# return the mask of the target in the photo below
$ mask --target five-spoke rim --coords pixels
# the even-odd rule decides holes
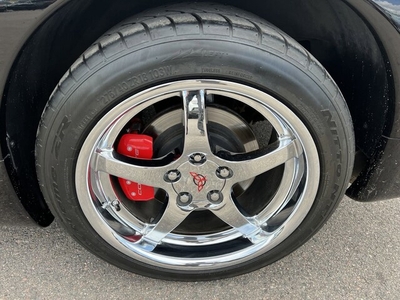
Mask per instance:
[[[318,190],[320,171],[318,152],[311,136],[304,124],[290,109],[275,98],[261,91],[237,83],[215,80],[185,80],[161,85],[131,96],[116,106],[101,119],[89,134],[81,149],[77,163],[75,184],[80,205],[89,222],[99,235],[112,246],[126,255],[152,265],[172,269],[218,269],[246,261],[265,253],[286,239],[302,222],[311,208]],[[123,160],[114,150],[115,142],[124,127],[134,116],[154,104],[176,96],[182,99],[184,136],[183,151],[179,158],[166,162],[159,158],[158,164]],[[207,99],[218,96],[235,100],[256,110],[271,124],[277,135],[276,140],[267,147],[248,153],[233,153],[213,150],[208,136]],[[162,216],[153,223],[146,223],[132,213],[120,200],[111,180],[113,176],[162,189],[168,197]],[[235,184],[257,177],[279,166],[283,166],[282,177],[273,196],[256,215],[248,215],[241,210],[232,191]],[[173,232],[192,212],[207,210],[231,227],[220,232],[203,235],[177,234]],[[244,245],[223,251],[215,251],[208,255],[185,255],[191,248],[197,254],[199,247],[221,245],[236,240],[242,240]],[[163,250],[164,246],[183,247],[182,255]]]

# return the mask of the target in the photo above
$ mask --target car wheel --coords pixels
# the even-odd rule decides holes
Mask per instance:
[[[98,256],[117,266],[146,276],[174,280],[207,280],[232,276],[254,270],[280,259],[307,241],[329,217],[343,195],[352,169],[354,153],[354,140],[351,118],[340,91],[324,68],[294,40],[264,20],[235,8],[210,4],[179,4],[148,11],[125,21],[105,34],[75,62],[56,88],[44,112],[37,136],[37,172],[42,191],[57,219],[77,241]]]

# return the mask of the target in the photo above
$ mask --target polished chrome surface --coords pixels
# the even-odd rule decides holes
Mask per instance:
[[[400,2],[397,0],[372,0],[376,5],[380,7],[385,13],[389,15],[389,16],[394,22],[397,26],[398,29],[400,29]]]
[[[58,0],[38,0],[34,1],[30,0],[0,0],[0,12],[4,12],[21,11],[19,10],[25,11],[43,9],[49,6]]]
[[[162,85],[146,90],[123,101],[102,118],[89,134],[80,152],[76,170],[76,186],[79,202],[86,217],[98,234],[112,246],[125,254],[148,264],[173,269],[217,269],[249,260],[270,250],[287,238],[300,224],[312,206],[319,184],[319,163],[318,154],[312,138],[307,129],[291,110],[273,97],[255,89],[235,83],[215,80],[187,80]],[[173,97],[181,97],[183,111],[177,119],[184,128],[183,151],[179,158],[160,166],[141,165],[120,160],[113,148],[119,134],[130,120],[144,109],[158,102]],[[225,150],[225,156],[215,153],[209,139],[210,110],[218,116],[218,109],[207,107],[207,98],[218,95],[236,100],[260,113],[275,129],[277,140],[264,148],[245,149],[243,153],[231,153]],[[111,181],[110,175],[158,188],[166,193],[168,199],[161,217],[154,222],[148,223],[142,221],[119,200]],[[238,183],[251,181],[247,188],[252,190],[253,179],[279,166],[283,166],[282,178],[274,196],[257,214],[249,216],[243,213],[237,205],[234,188]],[[173,232],[191,213],[209,211],[229,226],[214,233],[198,234],[194,232],[179,233]],[[186,255],[182,253],[196,253],[197,246],[217,245],[240,238],[242,245],[232,250],[221,248],[219,253],[207,255]],[[184,246],[184,252],[176,255],[164,253],[161,246],[168,245]],[[276,219],[282,219],[277,226],[272,226]],[[212,119],[218,123],[218,117]],[[176,119],[170,124],[176,124]]]

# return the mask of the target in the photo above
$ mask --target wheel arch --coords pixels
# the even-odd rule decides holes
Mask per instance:
[[[387,43],[381,41],[382,36],[370,22],[386,20],[384,24],[379,26],[394,29],[388,20],[369,3],[359,0],[337,1],[326,0],[313,3],[290,0],[271,3],[256,0],[247,2],[218,0],[213,2],[225,3],[258,14],[286,32],[300,42],[328,69],[342,90],[349,105],[355,125],[359,152],[361,177],[356,180],[358,191],[351,193],[355,198],[366,185],[372,173],[372,167],[380,158],[385,148],[387,140],[381,136],[390,136],[391,132],[395,109],[395,85],[393,77],[393,55],[388,54]],[[2,98],[0,123],[2,152],[4,157],[9,156],[5,161],[10,178],[23,204],[35,221],[44,226],[50,224],[53,218],[42,196],[36,179],[34,153],[36,130],[43,109],[50,95],[60,79],[82,52],[104,32],[127,17],[147,8],[162,5],[165,1],[133,1],[116,0],[111,7],[107,1],[62,1],[37,23],[37,27],[22,46],[9,73]],[[359,6],[363,8],[362,12],[358,11]],[[368,14],[374,18],[363,17]]]

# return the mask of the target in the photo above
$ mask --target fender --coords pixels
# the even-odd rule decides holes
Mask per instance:
[[[393,122],[390,127],[382,136],[380,143],[382,147],[380,151],[377,155],[376,163],[369,166],[357,179],[348,190],[346,194],[352,198],[359,201],[366,202],[394,198],[399,196],[400,184],[400,171],[397,166],[398,160],[398,150],[400,146],[400,50],[399,31],[400,1],[396,0],[386,1],[374,0],[376,1],[368,1],[346,0],[366,21],[382,42],[382,47],[386,53],[387,57],[387,61],[391,66],[391,76],[393,76],[394,102]],[[371,7],[378,7],[378,10],[371,9]]]
[[[26,43],[34,33],[53,13],[61,8],[69,0],[50,0],[28,1],[24,0],[10,1],[6,1],[0,0],[0,35],[0,70],[0,108],[0,120],[5,120],[5,113],[4,104],[5,94],[4,89],[7,87],[8,77],[11,73],[13,64],[17,61],[20,54]],[[42,226],[47,226],[51,224],[54,218],[42,196],[35,184],[24,184],[21,174],[25,170],[17,164],[22,163],[15,160],[11,150],[16,145],[9,139],[4,122],[0,122],[0,130],[2,138],[0,140],[0,172],[4,174],[8,173],[11,184],[5,183],[5,188],[14,190],[22,204],[33,220]]]

